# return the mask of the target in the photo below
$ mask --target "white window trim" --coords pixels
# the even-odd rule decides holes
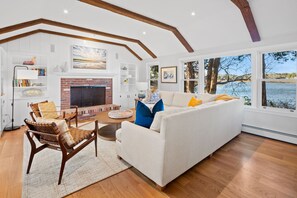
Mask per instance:
[[[285,51],[297,51],[296,46],[297,45],[292,46],[288,45],[290,46],[278,47],[276,47],[259,50],[257,54],[258,60],[258,67],[257,74],[258,74],[257,78],[258,88],[257,92],[258,96],[257,99],[258,103],[257,108],[260,110],[264,111],[277,112],[275,113],[293,114],[297,115],[297,104],[296,105],[296,109],[294,110],[278,108],[270,107],[263,107],[262,104],[262,82],[278,82],[283,81],[281,82],[288,81],[290,80],[282,79],[263,79],[262,76],[263,76],[262,69],[263,65],[262,64],[263,54],[265,53],[269,53]],[[296,89],[296,95],[295,97],[297,102],[297,79],[295,79]],[[296,65],[296,74],[297,72],[297,63]]]
[[[179,68],[181,68],[179,72],[178,73],[179,78],[180,76],[179,85],[179,90],[180,92],[184,92],[184,81],[188,80],[191,81],[197,81],[198,83],[198,94],[203,93],[204,91],[204,80],[201,84],[201,67],[203,72],[204,70],[204,65],[203,61],[205,61],[200,57],[202,56],[193,56],[191,57],[190,57],[179,59]],[[198,73],[199,78],[197,80],[195,79],[185,79],[184,76],[184,64],[188,62],[192,62],[193,61],[198,61],[199,63],[199,75]],[[202,64],[203,62],[203,66]],[[202,90],[201,88],[202,86]]]
[[[150,80],[158,81],[158,90],[160,90],[160,63],[158,62],[150,62],[146,63],[146,74],[147,72],[146,82],[148,82],[149,87],[150,85]],[[150,79],[150,68],[153,66],[155,66],[158,65],[158,72],[159,76],[158,79]]]
[[[246,50],[241,50],[239,51],[226,52],[219,54],[220,53],[211,54],[213,55],[202,56],[203,64],[203,72],[201,76],[199,75],[201,78],[203,82],[200,84],[203,84],[203,92],[204,90],[204,81],[205,77],[204,64],[204,60],[207,59],[219,57],[239,56],[242,55],[251,55],[251,103],[253,103],[249,106],[250,105],[245,105],[245,108],[253,108],[257,107],[257,83],[257,75],[256,77],[257,71],[257,54],[254,52]]]

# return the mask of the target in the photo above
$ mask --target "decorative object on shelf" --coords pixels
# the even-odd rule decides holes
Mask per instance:
[[[42,96],[43,94],[42,90],[37,88],[29,88],[31,89],[27,89],[22,92],[22,95],[26,97],[33,97]]]
[[[30,60],[25,61],[24,60],[23,65],[35,65],[36,63],[36,57],[34,57]]]
[[[64,64],[60,66],[60,71],[63,72],[67,72],[68,70],[68,66],[66,61]]]
[[[31,87],[32,85],[32,87],[36,86],[37,87],[44,86],[44,84],[42,83],[32,83]]]
[[[97,48],[83,46],[73,45],[72,48],[72,65],[73,69],[89,69],[106,70],[106,62],[107,52],[105,49],[101,49]]]
[[[14,99],[15,83],[16,79],[28,80],[31,79],[38,79],[38,72],[35,70],[28,70],[30,69],[26,66],[20,65],[15,65],[13,71],[12,89],[12,102],[11,104],[12,108],[11,121],[11,125],[10,127],[6,127],[5,126],[4,131],[11,131],[16,130],[20,128],[20,126],[14,126]],[[27,70],[17,70],[17,76],[16,73],[16,69],[19,68],[24,68]]]
[[[177,83],[177,66],[173,66],[169,67],[162,67],[161,70],[161,83]]]
[[[148,89],[148,83],[146,82],[137,82],[136,85],[137,90],[139,91],[138,94],[138,98],[144,98],[146,97],[146,93]]]
[[[59,65],[58,65],[53,68],[53,72],[61,72],[61,69]]]
[[[129,69],[125,66],[124,66],[120,69],[125,70]]]
[[[113,110],[109,112],[108,115],[110,118],[117,119],[121,119],[128,118],[133,116],[133,111],[131,110]]]

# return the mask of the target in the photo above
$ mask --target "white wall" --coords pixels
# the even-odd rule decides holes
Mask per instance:
[[[59,107],[60,103],[60,78],[73,78],[71,77],[79,78],[113,78],[113,104],[120,104],[120,83],[119,79],[120,65],[122,63],[127,63],[139,65],[140,61],[127,50],[122,47],[82,40],[40,33],[34,35],[13,41],[0,45],[4,49],[7,54],[7,64],[3,66],[3,71],[7,73],[4,83],[4,91],[8,100],[6,107],[7,111],[10,117],[10,105],[9,105],[12,93],[11,83],[12,75],[12,69],[14,65],[12,63],[12,57],[18,55],[41,56],[46,58],[48,69],[48,90],[49,100],[53,100]],[[99,48],[107,50],[107,68],[105,71],[83,70],[75,70],[71,69],[71,45],[79,45]],[[69,69],[67,73],[57,73],[53,71],[54,67],[65,64],[65,61]],[[23,117],[19,116],[22,110],[16,108],[15,112],[16,124],[23,124]],[[55,52],[51,52],[50,49],[51,45],[55,45]]]
[[[257,57],[259,57],[259,52],[264,51],[274,50],[297,49],[297,44],[295,39],[294,42],[282,44],[274,45],[273,44],[246,49],[241,49],[233,50],[220,48],[212,49],[205,51],[196,52],[191,54],[187,53],[168,56],[155,59],[144,60],[139,68],[139,81],[146,81],[148,78],[148,66],[154,64],[159,63],[159,68],[169,66],[178,66],[178,84],[172,84],[160,83],[159,88],[160,90],[169,91],[183,91],[182,80],[182,61],[199,60],[200,64],[200,71],[199,93],[204,92],[203,87],[204,67],[203,62],[204,58],[211,58],[223,56],[228,56],[245,54],[249,53],[252,54],[252,70],[253,74],[252,79],[252,88],[253,86],[252,99],[253,105],[245,108],[243,126],[243,131],[284,141],[285,141],[297,144],[297,111],[293,112],[281,112],[260,108],[260,101],[256,99],[258,94],[257,86],[258,88],[257,71],[261,66]]]

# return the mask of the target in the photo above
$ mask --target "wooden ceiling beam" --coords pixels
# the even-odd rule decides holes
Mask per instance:
[[[24,33],[13,36],[0,40],[0,44],[1,44],[12,41],[18,39],[29,36],[34,34],[39,33],[39,30],[34,30],[32,31],[31,31]]]
[[[240,10],[244,19],[245,22],[248,29],[253,42],[257,42],[261,40],[260,35],[257,28],[253,15],[251,9],[247,0],[231,0]]]
[[[137,13],[131,11],[112,4],[106,2],[101,0],[79,0],[82,2],[113,12],[133,19],[164,29],[172,32],[178,39],[181,43],[187,50],[189,52],[194,52],[193,48],[190,45],[182,35],[177,28],[164,23],[156,20]]]
[[[36,25],[41,24],[51,25],[52,26],[64,28],[82,32],[89,33],[101,36],[109,37],[110,38],[122,40],[135,43],[139,45],[144,50],[153,58],[157,58],[157,56],[147,47],[139,40],[132,38],[122,36],[108,33],[91,29],[81,27],[59,22],[41,18],[39,19],[38,19],[10,26],[2,28],[0,28],[0,34],[2,34],[18,30]]]
[[[20,34],[7,38],[0,40],[0,44],[4,43],[18,39],[28,36],[38,33],[44,33],[54,35],[67,37],[72,38],[85,40],[102,43],[113,45],[120,46],[125,48],[131,53],[139,60],[143,60],[139,55],[128,46],[125,44],[114,42],[103,40],[92,38],[69,34],[53,31],[41,29],[36,29],[38,30],[35,30]]]

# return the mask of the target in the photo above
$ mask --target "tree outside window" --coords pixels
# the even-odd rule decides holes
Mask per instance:
[[[183,78],[184,82],[184,92],[189,93],[198,93],[198,89],[199,71],[199,62],[197,61],[190,61],[192,62],[188,62],[184,63],[184,74]]]
[[[281,51],[283,52],[262,53],[262,76],[261,80],[262,84],[262,94],[261,92],[262,100],[262,106],[264,107],[279,108],[292,110],[296,110],[296,88],[297,76],[296,78],[297,64],[296,51]]]
[[[157,90],[158,88],[159,71],[159,66],[157,65],[152,65],[151,67],[150,65],[150,70],[149,81],[150,89],[153,90]]]
[[[251,105],[251,57],[250,53],[245,55],[235,56],[220,57],[207,59],[204,60],[205,68],[205,92],[213,94],[226,94],[238,97],[241,97],[245,99],[245,105]]]

